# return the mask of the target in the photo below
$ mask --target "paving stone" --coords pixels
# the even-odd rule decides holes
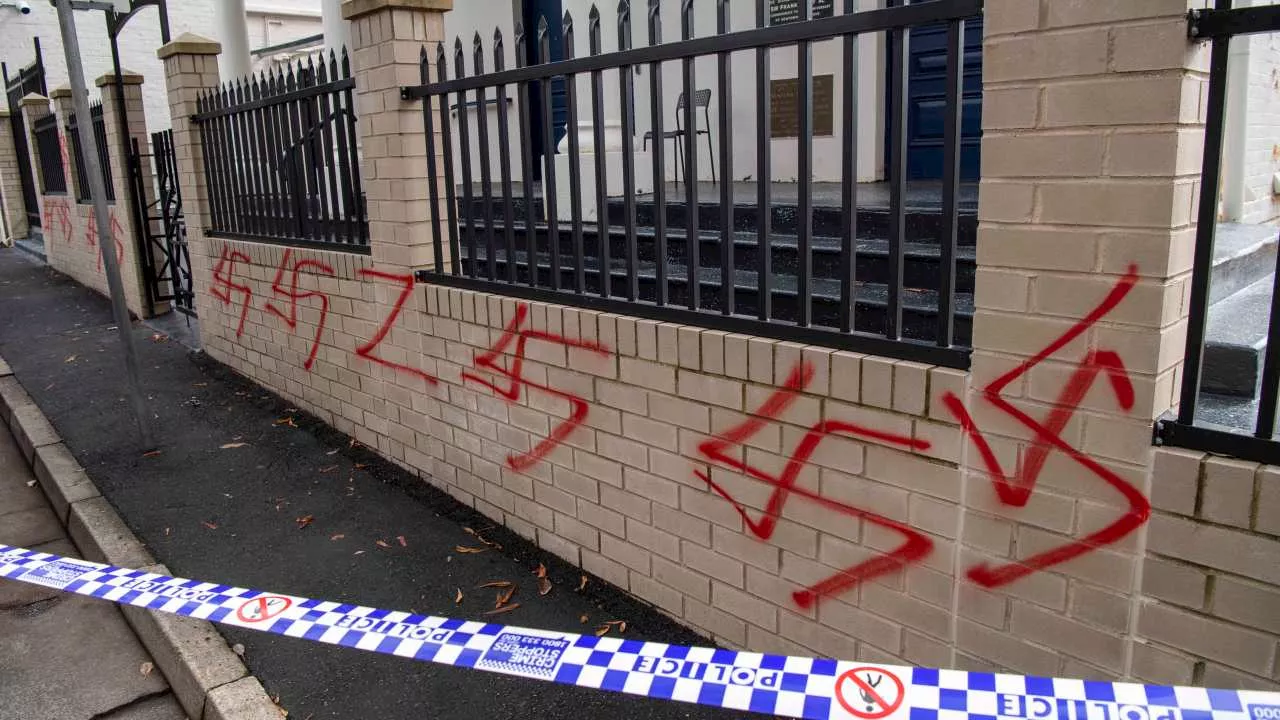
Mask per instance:
[[[29,583],[0,581],[0,612],[10,609],[24,606],[58,596],[60,592],[54,589]],[[79,557],[76,551],[68,539],[61,539],[29,549],[71,557]]]
[[[209,693],[204,710],[204,720],[279,720],[281,713],[271,701],[259,681],[251,676],[217,688]]]
[[[55,718],[62,720],[86,720],[168,688],[162,673],[154,671],[144,677],[139,669],[149,659],[116,608],[109,603],[73,595],[61,595],[36,604],[0,612],[0,677],[4,678],[5,691],[0,693],[0,719]]]
[[[187,720],[187,716],[171,693],[151,698],[112,713],[105,720]]]
[[[61,538],[64,534],[63,528],[48,506],[5,515],[0,523],[0,543],[27,548]]]

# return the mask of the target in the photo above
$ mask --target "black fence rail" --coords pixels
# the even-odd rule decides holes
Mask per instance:
[[[199,99],[199,113],[193,117],[201,132],[211,212],[208,234],[249,238],[263,241],[368,253],[368,222],[359,169],[354,84],[345,50],[340,60],[331,52],[328,58],[309,58],[283,70],[231,83]]]
[[[1215,9],[1193,10],[1189,13],[1189,36],[1194,39],[1211,40],[1207,114],[1186,345],[1178,411],[1157,421],[1154,432],[1155,444],[1190,448],[1272,464],[1280,464],[1280,441],[1276,437],[1277,404],[1280,399],[1280,266],[1276,267],[1272,279],[1269,316],[1252,432],[1216,423],[1204,418],[1202,388],[1217,222],[1218,196],[1222,172],[1229,54],[1233,38],[1245,43],[1249,34],[1280,32],[1280,8],[1277,4],[1230,10],[1230,0],[1217,0]]]
[[[57,119],[55,115],[49,114],[32,122],[32,135],[34,139],[42,184],[42,192],[47,194],[66,193],[67,187],[62,156],[62,147],[60,139]]]
[[[115,202],[116,198],[107,143],[106,129],[102,102],[98,100],[90,105],[90,115],[97,153],[97,161],[103,177],[105,197],[108,202]],[[83,149],[78,130],[77,115],[71,114],[66,129],[72,150],[72,160],[75,164],[77,189],[76,196],[78,202],[87,203],[92,201],[89,179]]]
[[[514,39],[517,68],[505,68],[502,34],[487,48],[481,36],[421,55],[421,86],[402,88],[403,97],[423,99],[430,201],[439,208],[441,189],[448,217],[435,224],[432,267],[418,276],[425,281],[967,368],[969,352],[957,338],[956,257],[961,221],[958,205],[961,92],[965,20],[981,14],[983,0],[938,0],[864,12],[845,0],[843,14],[811,21],[808,1],[799,3],[800,21],[769,27],[767,3],[757,3],[756,28],[732,28],[729,0],[719,0],[716,27],[694,28],[694,0],[680,2],[679,42],[664,43],[659,0],[647,4],[648,47],[633,48],[634,16],[645,12],[622,0],[616,27],[606,28],[594,5],[583,29],[570,17],[542,19],[536,29],[517,26]],[[909,242],[906,182],[907,60],[905,36],[912,27],[937,23],[946,25],[945,167],[935,235],[935,261],[928,290],[903,283]],[[888,282],[873,287],[858,280],[857,59],[859,37],[883,32],[890,40],[888,211],[885,248]],[[839,188],[839,226],[834,236],[815,237],[813,45],[830,39],[842,45],[845,69],[833,98],[843,113],[833,132],[845,148]],[[770,58],[786,54],[796,60],[795,136],[798,159],[794,217],[784,237],[776,230],[770,157],[773,148]],[[755,56],[756,133],[734,135],[731,98],[734,52]],[[576,133],[580,118],[603,128],[606,106],[622,104],[621,197],[608,197],[604,132],[587,141]],[[745,140],[756,147],[755,226],[741,229],[734,191],[733,144]],[[652,118],[653,197],[637,207],[636,112]],[[543,152],[540,185],[531,151],[537,130],[542,148],[555,148],[557,105],[566,113],[568,176],[556,176],[554,150]],[[684,153],[676,145],[677,176],[687,180],[667,189],[667,131],[684,132]],[[699,197],[699,165],[715,156],[718,203]],[[648,68],[652,107],[635,107],[635,68]],[[833,276],[815,277],[813,257],[839,255]],[[662,64],[678,67],[678,82],[664,96]],[[713,109],[719,121],[718,139],[700,134]],[[619,52],[601,53],[603,33],[617,33]],[[575,35],[585,28],[590,54],[575,56]],[[594,165],[595,187],[583,187],[583,160]],[[561,23],[563,46],[552,47],[550,22]],[[557,201],[557,184],[568,182],[570,208]],[[594,199],[596,218],[584,219],[583,198]],[[437,137],[443,142],[443,169],[436,163]],[[605,76],[616,77],[617,89],[606,93]],[[699,70],[698,58],[707,58],[716,71]],[[478,167],[473,164],[472,139],[478,140]],[[495,130],[497,173],[491,168]],[[523,152],[511,152],[514,133]],[[637,214],[649,217],[650,226],[642,228]],[[675,94],[695,101],[670,103]],[[674,105],[678,121],[666,116]]]

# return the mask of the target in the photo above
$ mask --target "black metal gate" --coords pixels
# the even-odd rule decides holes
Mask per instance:
[[[28,137],[20,106],[21,99],[26,95],[32,93],[47,95],[44,67],[39,38],[34,39],[35,59],[31,65],[21,68],[16,76],[10,78],[5,64],[0,63],[0,71],[3,75],[10,113],[10,123],[14,138],[15,150],[19,160],[18,165],[23,198],[29,226],[35,228],[41,225],[36,185],[30,163],[23,160],[28,157]]]
[[[146,188],[141,172],[146,155],[141,152],[136,139],[132,140],[130,169],[133,194],[144,229],[139,241],[148,297],[153,302],[172,301],[173,309],[188,315],[195,316],[191,269],[172,129],[151,134],[151,141],[154,188]]]

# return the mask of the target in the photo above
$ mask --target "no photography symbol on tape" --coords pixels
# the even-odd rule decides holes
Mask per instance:
[[[865,720],[876,720],[887,717],[902,705],[906,691],[902,682],[896,675],[883,669],[871,667],[858,667],[847,671],[837,678],[835,686],[835,696],[842,707],[851,714]],[[846,694],[852,695],[855,699],[851,703]]]
[[[246,601],[237,609],[236,614],[241,621],[251,623],[257,623],[272,619],[280,615],[292,605],[292,600],[286,597],[270,595],[265,595]]]

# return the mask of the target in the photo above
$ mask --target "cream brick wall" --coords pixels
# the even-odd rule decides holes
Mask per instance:
[[[1280,634],[1280,574],[1276,561],[1280,548],[1280,468],[1177,449],[1158,449],[1153,470],[1157,481],[1152,501],[1156,511],[1149,534],[1140,623],[1145,648],[1140,660],[1135,659],[1134,674],[1148,681],[1207,684],[1215,687],[1280,689],[1280,667],[1277,663],[1277,638]]]
[[[0,203],[4,216],[4,227],[6,238],[19,238],[26,237],[28,233],[28,224],[19,173],[19,163],[27,163],[25,158],[18,158],[12,132],[0,132]],[[11,114],[7,111],[0,111],[0,128],[7,128],[11,120]]]
[[[1275,563],[1280,498],[1271,469],[1197,456],[1166,469],[1173,454],[1150,446],[1151,419],[1170,408],[1177,374],[1200,131],[1203,53],[1183,40],[1132,46],[1184,26],[1185,0],[1147,0],[1124,5],[1054,1],[1028,14],[1025,0],[988,0],[988,46],[999,46],[988,69],[974,366],[968,372],[431,285],[403,284],[440,214],[426,202],[420,107],[398,99],[397,85],[416,79],[418,46],[440,39],[439,13],[386,8],[356,18],[353,31],[373,247],[371,257],[202,237],[201,153],[188,121],[196,92],[218,84],[212,45],[165,57],[181,174],[195,188],[187,197],[202,335],[208,353],[516,532],[727,645],[865,660],[1068,676],[1269,686],[1276,680]],[[855,586],[833,581],[849,568],[900,551],[911,559]],[[763,522],[778,476],[791,490],[773,522]],[[1036,57],[1032,75],[1017,62],[1019,43]],[[1128,513],[1137,521],[1120,533],[1105,530]],[[1084,540],[1088,545],[1068,558],[1053,550]]]
[[[98,245],[106,240],[107,233],[98,229],[92,203],[76,201],[77,175],[67,128],[72,109],[70,89],[59,88],[52,91],[64,153],[64,171],[69,192],[42,196],[42,226],[47,261],[50,266],[104,295],[109,295],[106,271]],[[108,211],[126,304],[130,312],[139,317],[150,317],[166,308],[148,306],[138,244],[134,235],[128,202],[130,196],[125,161],[121,154],[114,86],[106,83],[104,77],[98,81],[103,105],[107,148],[115,200],[108,203]],[[125,87],[125,104],[131,135],[141,142],[148,138],[143,105],[143,82],[140,76],[128,75]],[[143,178],[149,183],[151,174],[146,170]],[[86,148],[86,162],[94,161]]]

